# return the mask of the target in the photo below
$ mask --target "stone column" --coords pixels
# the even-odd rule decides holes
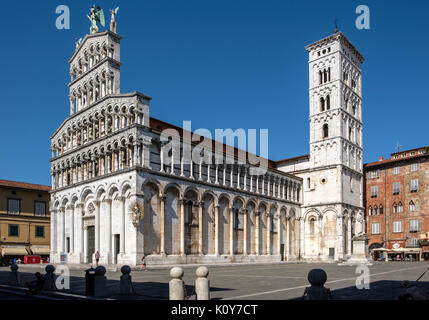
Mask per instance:
[[[233,164],[231,164],[230,180],[230,186],[232,189],[233,185]]]
[[[334,259],[337,260],[344,257],[345,252],[344,251],[344,226],[343,228],[344,223],[343,219],[344,219],[343,215],[338,213],[336,221],[337,233],[337,241],[336,246]]]
[[[288,216],[286,219],[286,228],[285,232],[286,234],[284,238],[285,240],[285,249],[286,253],[285,256],[286,260],[289,260],[290,250],[290,235],[289,237],[290,232],[289,227],[290,229],[290,219]]]
[[[180,162],[180,176],[183,177],[185,176],[184,171],[184,156],[182,156]]]
[[[207,182],[210,183],[211,183],[211,167],[209,162],[207,165]]]
[[[181,198],[183,199],[180,199],[180,253],[181,255],[185,255],[185,216],[184,211],[185,203],[185,199]]]
[[[120,197],[117,199],[121,201],[121,225],[120,244],[120,254],[125,254],[125,197]]]
[[[105,216],[106,226],[105,231],[106,229],[106,235],[105,233],[104,241],[106,241],[107,247],[106,253],[107,255],[107,263],[109,263],[112,261],[109,261],[112,256],[112,200],[110,199],[104,199],[107,208]]]
[[[61,252],[65,252],[65,209],[63,206],[61,209]]]
[[[75,220],[75,206],[73,205],[72,204],[70,208],[71,210],[70,228],[70,253],[74,254],[74,242]]]
[[[215,210],[215,255],[219,255],[219,240],[220,242],[219,235],[219,206],[217,203],[214,208]]]
[[[234,215],[233,208],[229,208],[230,216],[230,236],[230,255],[233,255],[234,253],[233,248],[234,250]]]
[[[55,177],[54,172],[53,174],[51,170],[51,188],[54,189],[55,189],[56,185],[55,187]]]
[[[267,255],[271,255],[271,215],[268,213],[266,216],[266,221],[267,235],[266,233],[267,241],[267,246],[266,251]]]
[[[247,247],[247,232],[248,232],[247,228],[248,211],[247,209],[243,209],[242,211],[243,217],[243,255],[247,256],[248,252]]]
[[[240,189],[240,175],[241,167],[238,163],[237,165],[237,184],[236,188],[239,189]]]
[[[83,214],[83,205],[82,203],[78,203],[77,205],[76,203],[75,222],[75,232],[76,236],[74,239],[74,253],[79,256],[79,262],[83,262],[80,258],[83,253],[83,240],[84,242],[83,235],[83,222],[82,218]]]
[[[110,77],[106,71],[105,77],[106,87],[106,94],[110,94],[111,93],[110,90],[111,90],[110,85]]]
[[[352,217],[350,216],[347,221],[347,255],[351,256],[352,251],[351,253],[352,239],[351,239],[352,237],[352,225],[351,221]]]
[[[163,144],[161,141],[160,146],[160,172],[164,172],[164,155]]]
[[[160,198],[161,202],[160,225],[160,253],[161,255],[165,254],[165,207],[166,197],[165,195],[161,195]]]
[[[175,173],[174,167],[175,163],[174,164],[175,153],[175,149],[173,145],[172,147],[172,152],[170,166],[170,174],[174,175]]]
[[[260,255],[259,246],[260,225],[260,212],[256,211],[255,211],[255,253],[256,255]]]
[[[223,184],[225,187],[226,183],[226,164],[224,164],[223,167]]]
[[[301,259],[305,255],[304,238],[304,220],[301,216],[299,219],[300,227],[300,240],[299,247]]]
[[[56,240],[57,236],[56,224],[57,212],[56,210],[51,210],[51,214],[50,221],[51,219],[50,226],[50,244],[51,252],[55,253],[58,251],[57,246]]]
[[[72,98],[71,97],[69,98],[70,104],[70,115],[73,115],[74,113],[74,102]]]
[[[95,248],[95,252],[98,251],[100,251],[100,201],[93,201],[93,203],[95,207]]]
[[[281,246],[282,230],[280,214],[279,210],[277,214],[276,213],[277,227],[277,255],[281,256]]]
[[[203,203],[202,201],[198,203],[198,245],[198,252],[201,256],[203,253],[203,213],[204,201]]]

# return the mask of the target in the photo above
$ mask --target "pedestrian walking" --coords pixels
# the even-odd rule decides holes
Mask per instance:
[[[141,260],[142,262],[140,270],[141,272],[144,267],[145,272],[147,269],[146,261],[145,259],[145,255],[143,255]]]
[[[97,267],[99,262],[100,256],[100,254],[98,250],[97,250],[95,254],[96,265]]]

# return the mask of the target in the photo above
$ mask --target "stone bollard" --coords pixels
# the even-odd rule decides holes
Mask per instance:
[[[132,281],[130,273],[131,273],[131,268],[127,265],[125,265],[121,267],[121,270],[122,274],[120,278],[120,294],[123,295],[129,295],[133,294]]]
[[[99,266],[95,268],[94,282],[94,296],[96,297],[100,297],[107,296],[106,287],[107,279],[105,276],[106,271],[105,267],[101,266]]]
[[[303,300],[331,300],[332,298],[331,293],[329,288],[325,288],[324,285],[327,280],[327,275],[325,271],[321,269],[312,269],[308,274],[308,280],[311,286],[306,288],[303,296]]]
[[[182,268],[180,267],[173,267],[170,271],[170,275],[172,278],[169,283],[169,300],[185,300],[184,286],[184,282],[182,279],[184,272]]]
[[[55,284],[56,278],[56,277],[54,273],[55,269],[56,268],[52,265],[49,265],[45,267],[45,269],[46,273],[44,277],[45,279],[43,290],[52,291],[58,290],[57,289]]]
[[[12,264],[10,268],[11,270],[11,272],[9,276],[9,285],[14,286],[21,286],[20,275],[18,271],[18,267],[19,268],[17,264]]]
[[[197,298],[197,300],[210,300],[210,281],[208,280],[208,276],[209,272],[208,268],[204,266],[200,266],[202,267],[197,268],[196,273],[197,278],[195,281],[195,290]]]

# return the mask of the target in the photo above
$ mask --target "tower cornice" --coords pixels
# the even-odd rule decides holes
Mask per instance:
[[[334,41],[340,41],[345,44],[354,55],[358,58],[360,63],[362,63],[365,59],[363,56],[348,39],[342,32],[338,32],[315,42],[304,47],[309,52],[318,48],[326,44],[330,43]]]

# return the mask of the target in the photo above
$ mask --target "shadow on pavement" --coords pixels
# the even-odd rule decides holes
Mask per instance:
[[[407,292],[405,288],[401,287],[402,281],[384,280],[380,280],[382,281],[371,282],[369,289],[359,289],[355,286],[352,286],[334,290],[331,290],[333,300],[398,300],[399,295],[403,295]],[[429,282],[411,281],[409,283],[416,286],[420,290],[429,297]],[[302,297],[290,299],[293,300],[301,300]],[[325,286],[329,289],[329,284]]]
[[[135,290],[136,294],[127,296],[120,295],[120,280],[107,279],[106,288],[106,293],[105,297],[116,299],[131,300],[141,299],[144,300],[168,300],[169,296],[169,286],[168,282],[155,282],[151,281],[143,282],[133,282],[133,286]],[[72,294],[85,295],[86,284],[85,283],[85,277],[71,276],[70,279],[70,289],[59,290],[59,292],[63,292]],[[34,273],[28,272],[20,272],[21,286],[25,286],[25,282],[35,280],[35,276]],[[0,284],[8,284],[10,271],[0,271]],[[194,285],[189,285],[185,283],[186,295],[191,296],[195,299]],[[226,288],[210,287],[211,292],[218,291],[232,290],[233,289]]]

